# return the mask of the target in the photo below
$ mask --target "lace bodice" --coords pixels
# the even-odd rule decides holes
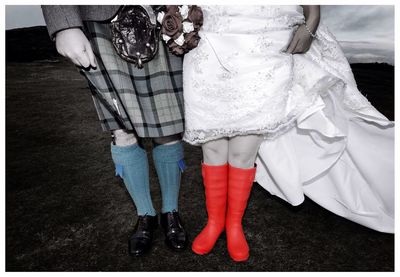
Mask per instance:
[[[204,14],[204,24],[201,31],[208,32],[212,32],[221,34],[225,33],[248,34],[264,33],[275,29],[288,28],[295,25],[304,20],[304,16],[302,15],[300,6],[259,6],[261,5],[243,6],[218,5],[216,6],[201,6]],[[253,27],[248,28],[249,24]],[[246,25],[242,23],[246,21]]]

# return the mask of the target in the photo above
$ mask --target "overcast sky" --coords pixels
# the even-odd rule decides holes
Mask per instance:
[[[340,42],[350,62],[386,62],[394,65],[394,6],[354,6],[344,5],[328,6],[326,5],[321,7],[322,13],[321,19],[330,29]],[[6,6],[6,28],[9,29],[41,25],[45,25],[41,11],[40,6],[22,6]]]

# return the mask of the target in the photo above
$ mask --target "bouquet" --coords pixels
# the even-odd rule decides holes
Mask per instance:
[[[162,38],[166,43],[172,53],[179,56],[183,55],[193,49],[198,45],[200,38],[198,32],[203,24],[203,14],[201,8],[195,5],[167,5],[164,11],[159,12],[157,15],[157,20],[161,25],[161,34]]]

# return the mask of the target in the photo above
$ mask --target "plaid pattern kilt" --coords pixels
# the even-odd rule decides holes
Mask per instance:
[[[107,23],[85,21],[85,30],[89,38],[97,60],[97,69],[81,70],[88,81],[98,116],[104,131],[109,131],[117,129],[123,129],[134,130],[139,137],[162,137],[182,133],[184,129],[183,95],[182,74],[182,58],[172,55],[160,39],[159,51],[155,58],[144,65],[143,69],[138,69],[132,64],[119,57],[111,42],[111,32]]]

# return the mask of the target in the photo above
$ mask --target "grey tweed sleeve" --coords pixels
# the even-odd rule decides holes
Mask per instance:
[[[80,12],[79,6],[75,5],[42,5],[42,10],[47,27],[50,36],[53,40],[56,32],[66,29],[76,27],[82,27],[83,25],[81,17]]]

